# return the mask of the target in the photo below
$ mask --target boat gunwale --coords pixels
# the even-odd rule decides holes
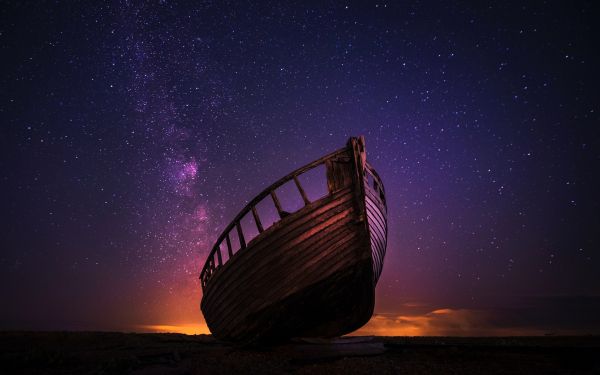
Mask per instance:
[[[338,201],[339,197],[344,197],[352,194],[352,190],[349,188],[345,188],[336,192],[323,197],[305,206],[295,213],[279,221],[251,240],[248,245],[247,248],[242,251],[238,251],[224,264],[216,269],[211,277],[211,280],[220,273],[224,272],[232,266],[228,266],[236,261],[237,257],[241,256],[246,253],[246,250],[252,251],[256,251],[255,244],[262,240],[262,235],[269,232],[275,231],[291,224],[294,225],[296,221],[301,221],[306,214],[301,212],[305,210],[311,213],[322,211],[319,215],[325,215],[329,212],[335,211],[347,203]],[[278,238],[273,241],[276,243],[282,239]],[[305,239],[298,244],[302,244],[309,239]],[[292,231],[297,231],[299,228],[293,228]],[[303,213],[300,215],[296,215],[296,213]],[[206,289],[210,290],[207,285]],[[261,247],[266,245],[261,245]]]
[[[246,204],[229,224],[221,233],[215,242],[206,260],[199,277],[203,290],[213,276],[211,274],[208,280],[204,280],[206,272],[211,268],[210,263],[214,263],[214,258],[217,251],[220,251],[220,247],[223,242],[228,236],[231,231],[240,223],[243,217],[247,214],[259,203],[278,188],[289,181],[295,179],[300,175],[327,162],[329,160],[350,150],[349,146],[345,146],[305,165],[284,176],[264,189],[249,202]],[[334,192],[328,191],[327,195],[309,203],[309,205],[330,196]],[[280,219],[256,237],[258,237],[272,227],[280,223],[284,218],[280,217]],[[238,251],[243,250],[242,246]],[[221,267],[223,264],[219,264]]]
[[[366,173],[370,173],[374,179],[377,183],[383,195],[383,197],[379,197],[387,211],[387,205],[385,199],[386,194],[385,193],[385,188],[381,178],[375,169],[369,162],[365,161],[365,167],[364,169]],[[366,185],[376,192],[379,192],[375,188],[371,186],[367,183]]]

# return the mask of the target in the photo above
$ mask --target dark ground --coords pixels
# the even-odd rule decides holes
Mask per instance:
[[[318,342],[297,341],[276,347],[243,348],[222,344],[205,335],[109,333],[89,332],[0,332],[0,374],[206,374],[249,373],[268,374],[283,373],[306,374],[427,374],[432,373],[455,374],[600,374],[600,336],[565,337],[474,338],[418,337],[354,337]]]

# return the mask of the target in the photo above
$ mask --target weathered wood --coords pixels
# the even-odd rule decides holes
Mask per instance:
[[[315,244],[321,244],[321,246],[302,247],[301,253],[293,247],[287,247],[289,253],[298,253],[301,257],[285,257],[286,268],[280,267],[274,274],[270,273],[268,278],[260,279],[257,288],[263,291],[260,300],[253,296],[252,290],[248,293],[240,291],[238,293],[243,299],[239,300],[238,306],[243,308],[241,312],[238,308],[228,309],[229,313],[225,311],[220,312],[220,317],[219,321],[223,321],[221,327],[240,325],[246,316],[252,315],[252,312],[259,311],[274,298],[282,298],[289,295],[295,288],[312,284],[317,280],[316,275],[326,276],[327,272],[332,272],[336,269],[344,266],[344,262],[351,263],[355,261],[350,254],[354,251],[352,245],[357,246],[357,238],[351,233],[340,232],[339,236],[327,237],[322,233],[310,240]],[[305,264],[311,264],[311,259],[314,264],[315,273],[306,273]],[[231,306],[227,300],[221,300],[221,306]],[[336,257],[339,262],[328,261],[326,257]],[[275,278],[279,282],[274,282]]]
[[[280,218],[281,219],[282,219],[286,216],[284,210],[283,212],[281,204],[276,194],[275,190],[274,190],[270,192],[271,197],[273,201],[277,211]]]
[[[367,219],[371,241],[373,264],[373,283],[375,285],[382,271],[387,242],[387,215],[383,192],[383,186],[379,177],[374,172],[369,166],[368,168],[373,178],[377,191],[369,186],[365,184],[365,199],[364,199],[367,215]]]
[[[216,255],[217,253],[218,265],[218,266],[222,266],[223,262],[222,261],[222,257],[221,253],[220,248],[217,248]]]
[[[301,255],[296,257],[288,256],[283,264],[287,267],[281,267],[275,271],[266,274],[264,278],[258,279],[255,287],[248,290],[241,282],[235,283],[237,290],[235,294],[240,297],[235,303],[238,308],[231,308],[231,301],[224,299],[219,301],[220,305],[228,308],[219,312],[219,327],[236,326],[246,317],[270,304],[272,300],[282,298],[289,295],[296,288],[306,286],[318,280],[314,275],[324,276],[340,267],[344,268],[344,262],[353,262],[351,242],[356,242],[356,238],[350,233],[346,233],[333,237],[325,237],[322,233],[317,237],[312,238],[313,243],[321,243],[321,247],[303,247]],[[305,265],[314,262],[315,273],[307,273]],[[292,253],[301,251],[287,246],[282,252]],[[338,263],[326,260],[328,256],[338,258]],[[261,291],[260,298],[256,298],[256,289]],[[325,252],[321,250],[329,248],[330,251]],[[341,253],[335,252],[334,249],[338,249]]]
[[[326,169],[328,186],[330,193],[334,192],[348,186],[352,185],[352,165],[351,161],[346,158],[335,158],[328,161],[326,165]]]
[[[285,176],[280,179],[265,189],[260,193],[245,206],[223,231],[215,243],[221,243],[227,234],[232,230],[235,225],[251,208],[255,206],[266,197],[270,195],[272,191],[273,191],[287,182],[294,177],[302,174],[314,168],[326,163],[329,160],[336,157],[341,154],[348,152],[347,148],[343,148],[329,154],[306,165],[301,167]],[[211,257],[214,253],[214,248],[209,255]]]
[[[364,140],[352,138],[346,147],[303,167],[279,180],[261,193],[240,212],[216,242],[227,241],[230,258],[221,266],[220,248],[212,250],[201,273],[203,292],[201,307],[211,332],[219,339],[242,342],[269,341],[292,337],[335,336],[351,332],[367,322],[372,314],[374,305],[374,289],[382,269],[387,239],[387,216],[383,186],[379,177],[365,159]],[[321,164],[325,164],[328,194],[311,203],[297,176]],[[291,214],[284,211],[275,189],[293,179],[304,202],[304,207]],[[280,220],[264,230],[255,206],[266,196],[271,196]],[[240,223],[241,218],[251,210],[259,233],[247,244]],[[247,248],[232,258],[229,234],[234,225],[237,229],[241,249]],[[366,175],[373,176],[374,188],[365,185]],[[220,267],[214,267],[215,257]]]
[[[293,178],[296,185],[305,205],[311,204],[306,194],[297,177],[298,176],[294,176]]]
[[[236,224],[237,231],[239,239],[240,248],[241,250],[246,248],[246,244],[243,232],[241,225],[242,224],[238,221]]]
[[[229,274],[233,279],[224,278],[221,282],[219,288],[212,293],[207,290],[207,302],[211,303],[217,300],[228,301],[235,294],[243,293],[243,289],[247,289],[248,295],[251,295],[255,289],[254,284],[247,284],[253,281],[258,282],[253,274],[264,274],[259,280],[271,280],[269,279],[280,277],[280,272],[286,272],[285,278],[289,276],[289,270],[283,269],[272,270],[272,262],[279,258],[267,257],[258,262],[254,262],[237,268],[236,273]],[[284,253],[284,249],[296,249],[291,251],[298,252],[299,254],[286,261],[295,262],[301,256],[307,256],[307,251],[311,250],[322,234],[317,236],[312,236],[302,239],[289,242],[285,242],[278,248],[278,252]],[[323,224],[319,229],[327,229],[338,228],[348,222],[348,216],[341,213]],[[269,248],[262,248],[256,252],[269,251]],[[323,238],[331,239],[335,237],[333,236]],[[239,285],[234,287],[237,283]]]
[[[260,218],[258,214],[255,206],[252,206],[252,212],[255,223],[260,234],[261,233],[264,231]]]
[[[328,229],[322,225],[337,215],[343,215],[348,216],[348,211],[352,206],[351,195],[348,191],[341,194],[339,199],[330,199],[330,201],[321,202],[321,205],[310,207],[313,211],[302,216],[299,220],[289,221],[283,225],[275,228],[273,232],[269,233],[269,237],[264,237],[258,242],[253,243],[252,252],[245,254],[245,262],[236,262],[225,265],[229,268],[222,270],[230,275],[236,275],[232,280],[252,289],[251,283],[254,272],[258,274],[269,273],[269,267],[261,268],[270,261],[270,257],[263,255],[262,251],[271,252],[271,249],[280,249],[284,246],[293,246],[299,249],[308,241],[315,237],[310,232],[323,231]],[[220,281],[218,290],[214,293],[207,293],[207,299],[209,303],[211,298],[219,296],[230,286],[226,281]],[[249,274],[249,279],[244,279],[244,274],[240,271],[249,266],[253,268],[253,273]],[[226,300],[229,296],[223,296]],[[237,290],[239,289],[234,288],[230,290]]]
[[[227,233],[226,238],[226,245],[227,245],[229,260],[233,256],[232,247],[230,238],[229,233]]]

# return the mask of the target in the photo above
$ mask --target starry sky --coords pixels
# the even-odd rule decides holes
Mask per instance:
[[[49,2],[5,3],[0,10],[1,89],[0,94],[0,300],[0,329],[48,329],[207,332],[199,307],[201,292],[198,276],[208,251],[224,227],[254,195],[286,173],[344,145],[351,135],[365,135],[369,160],[385,182],[389,212],[389,243],[383,273],[378,285],[375,317],[359,334],[527,334],[600,332],[600,221],[598,67],[597,13],[590,2],[403,3],[367,2],[223,2],[125,1],[85,4]]]

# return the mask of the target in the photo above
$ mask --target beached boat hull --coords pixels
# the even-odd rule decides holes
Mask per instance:
[[[205,266],[201,278],[203,285],[201,308],[209,328],[215,337],[223,340],[241,342],[274,341],[295,337],[334,337],[354,331],[366,323],[372,315],[375,301],[374,289],[382,269],[387,237],[387,228],[385,198],[380,180],[364,160],[364,140],[352,137],[347,147],[323,160],[327,169],[328,195],[311,203],[305,198],[306,205],[295,213],[282,215],[281,220],[262,232],[223,264],[220,254],[213,254]],[[378,183],[370,185],[368,176]]]

